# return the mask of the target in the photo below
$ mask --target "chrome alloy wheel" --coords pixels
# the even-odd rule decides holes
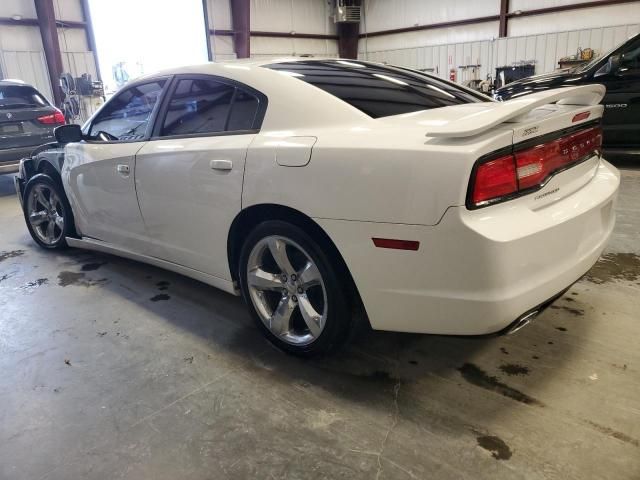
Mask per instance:
[[[267,236],[259,241],[250,252],[247,265],[247,284],[251,300],[261,320],[274,336],[289,344],[301,346],[310,344],[320,336],[326,324],[328,306],[326,289],[320,272],[308,253],[299,245],[291,240],[280,236]]]
[[[29,221],[38,239],[47,245],[53,245],[59,241],[64,232],[64,208],[60,199],[53,189],[43,184],[38,184],[33,189],[26,203],[27,215]]]

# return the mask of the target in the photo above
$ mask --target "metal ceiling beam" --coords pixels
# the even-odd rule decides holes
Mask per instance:
[[[332,40],[338,40],[338,35],[316,34],[312,34],[292,32],[281,32],[259,31],[250,31],[249,35],[255,37],[291,38],[317,39]],[[209,32],[211,35],[228,36],[234,36],[236,32],[233,30],[226,30],[210,29]]]
[[[234,45],[235,52],[237,58],[250,58],[250,0],[230,0]]]
[[[524,17],[536,15],[556,13],[560,12],[578,10],[582,9],[615,5],[629,3],[640,3],[638,0],[597,0],[587,2],[557,6],[544,8],[521,11],[519,13],[513,12],[508,13],[506,17],[513,18]]]
[[[39,22],[37,18],[36,19],[30,18],[26,18],[14,19],[10,17],[0,17],[0,25],[9,26],[39,26]],[[56,20],[57,27],[62,28],[86,28],[86,22],[72,21],[64,21]]]
[[[59,80],[63,70],[62,58],[58,39],[57,26],[53,4],[53,0],[34,0],[38,20],[38,24],[42,40],[54,101],[57,106],[62,105],[62,92],[59,85]]]
[[[362,34],[359,34],[359,38],[380,36],[385,35],[403,33],[434,29],[461,26],[472,24],[490,22],[499,20],[499,15],[491,15],[493,16],[478,17],[467,19],[436,23],[388,30],[371,32]]]

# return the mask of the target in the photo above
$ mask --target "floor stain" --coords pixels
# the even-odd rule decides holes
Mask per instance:
[[[539,359],[539,356],[535,355],[534,356],[533,354],[532,359],[537,360]]]
[[[169,300],[171,298],[169,295],[165,294],[158,294],[150,299],[152,302],[165,301]]]
[[[12,251],[6,251],[0,252],[0,262],[4,261],[5,260],[18,257],[24,255],[25,251],[23,250],[16,250]]]
[[[76,272],[64,271],[59,273],[58,278],[58,285],[64,287],[72,285],[75,286],[79,286],[90,287],[107,283],[108,279],[104,278],[95,280],[86,278],[85,273],[81,272]]]
[[[156,285],[158,288],[158,289],[162,291],[167,290],[170,284],[170,282],[166,281],[159,281],[161,282],[157,282]]]
[[[523,393],[501,382],[495,377],[491,376],[475,365],[470,363],[466,363],[458,369],[465,380],[470,383],[477,386],[500,394],[504,396],[520,402],[531,405],[544,406],[542,402]]]
[[[505,347],[500,347],[501,354],[502,353],[506,355],[509,355],[509,353],[506,349]]]
[[[418,361],[414,360],[409,360],[408,363],[412,365],[418,365]]]
[[[97,270],[109,262],[96,262],[94,263],[87,263],[83,265],[82,264],[81,270],[84,272]]]
[[[500,438],[496,436],[477,436],[477,442],[480,447],[490,452],[493,458],[500,460],[507,460],[511,458],[512,452],[508,445]]]
[[[523,376],[527,375],[531,372],[528,367],[516,364],[502,364],[499,368],[502,372],[510,376],[524,375]]]
[[[33,281],[29,282],[20,287],[21,289],[26,290],[33,290],[43,285],[47,285],[49,281],[48,278],[40,278]]]
[[[621,432],[615,430],[609,427],[603,426],[594,422],[590,421],[586,421],[587,425],[588,424],[600,432],[604,434],[630,444],[636,447],[640,447],[640,442],[636,439],[629,436]]]
[[[9,274],[5,274],[1,276],[0,277],[0,283],[10,278],[15,274],[13,273],[7,273]]]
[[[563,332],[565,332],[568,330],[564,327],[555,327],[555,329]]]
[[[585,278],[592,283],[601,284],[612,281],[617,281],[638,282],[640,279],[640,256],[632,253],[609,253],[602,256],[590,271],[586,274]]]
[[[553,305],[552,304],[551,309],[559,310],[563,310],[575,316],[584,316],[584,310],[560,305]]]

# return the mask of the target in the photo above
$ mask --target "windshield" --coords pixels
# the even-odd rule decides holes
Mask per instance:
[[[49,104],[40,93],[31,86],[13,85],[0,86],[0,109],[16,108],[23,107],[41,107],[48,106]]]
[[[483,99],[460,88],[454,84],[410,70],[365,62],[340,60],[310,60],[270,64],[265,67],[306,82],[331,94],[373,118],[377,118],[461,104],[491,101],[488,97]]]

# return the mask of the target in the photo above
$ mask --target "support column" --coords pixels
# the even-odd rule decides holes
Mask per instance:
[[[231,0],[230,6],[231,6],[232,23],[235,53],[237,58],[250,58],[250,0]]]
[[[101,81],[102,79],[98,58],[96,43],[95,38],[91,16],[89,4],[88,0],[81,0],[81,5],[83,17],[85,24],[85,33],[89,49],[93,54],[94,61],[96,69],[97,79]]]
[[[499,37],[507,37],[508,33],[508,22],[509,4],[509,0],[500,0],[499,28]]]
[[[209,62],[214,61],[213,53],[211,43],[212,40],[210,30],[209,23],[208,4],[208,0],[202,0],[202,4],[204,20],[205,34],[207,50],[208,58]]]
[[[358,53],[358,44],[360,24],[358,23],[337,23],[338,45],[339,55],[341,58],[352,59],[357,59]]]
[[[53,0],[34,0],[40,32],[42,40],[46,61],[54,99],[54,103],[59,107],[62,103],[62,92],[59,85],[59,79],[63,69],[62,58],[58,39]]]

